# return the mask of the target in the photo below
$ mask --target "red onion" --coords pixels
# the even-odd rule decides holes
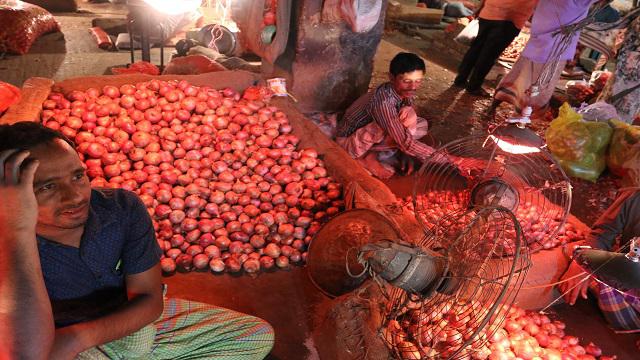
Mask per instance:
[[[245,272],[250,273],[255,273],[259,271],[260,269],[260,263],[258,259],[248,259],[242,265]]]
[[[161,268],[164,273],[173,273],[176,269],[176,265],[175,260],[169,257],[165,257],[160,260],[160,262]]]
[[[210,260],[209,265],[210,269],[214,272],[219,273],[224,271],[226,266],[224,261],[222,259],[218,258],[214,258]]]
[[[280,249],[276,244],[270,243],[264,249],[264,254],[268,256],[273,258],[277,258],[281,254],[281,250]]]
[[[259,260],[260,264],[263,269],[270,269],[274,267],[275,262],[273,258],[268,256],[261,256]]]
[[[208,255],[203,253],[199,253],[194,256],[193,261],[193,266],[197,269],[204,269],[208,267],[209,265],[209,260],[210,262]]]
[[[280,268],[288,268],[289,266],[289,258],[288,258],[284,256],[280,256],[275,260],[276,266],[278,266]]]

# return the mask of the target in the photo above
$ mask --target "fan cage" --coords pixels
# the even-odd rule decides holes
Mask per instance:
[[[436,293],[429,297],[423,297],[395,288],[390,291],[390,299],[385,309],[385,319],[380,335],[398,359],[423,359],[427,358],[450,359],[468,359],[474,352],[487,351],[486,344],[496,330],[501,327],[530,267],[529,251],[521,239],[521,230],[515,216],[507,209],[486,207],[454,212],[444,217],[433,226],[434,231],[417,244],[420,248],[435,251],[447,259],[449,271],[445,277],[459,285],[453,294]],[[507,238],[515,246],[510,257],[503,256],[505,249],[502,245]],[[452,227],[453,223],[462,225],[456,228]]]
[[[439,149],[427,160],[416,174],[412,201],[416,217],[426,233],[432,233],[438,220],[452,211],[462,211],[474,206],[471,198],[474,189],[481,183],[493,180],[503,184],[516,193],[517,206],[511,209],[521,224],[526,242],[532,252],[561,245],[565,238],[559,239],[557,235],[564,232],[571,202],[571,188],[569,180],[563,170],[550,154],[542,147],[539,152],[524,154],[512,154],[501,149],[491,138],[484,136],[471,136],[448,143]],[[507,256],[513,256],[513,245],[507,245],[503,253]],[[502,202],[492,201],[497,199],[487,198],[489,205],[497,205]]]

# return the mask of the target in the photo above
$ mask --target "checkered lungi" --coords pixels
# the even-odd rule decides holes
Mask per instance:
[[[269,324],[258,318],[223,308],[191,301],[171,298],[165,300],[163,313],[155,322],[126,337],[88,350],[80,354],[76,359],[167,359],[184,360],[207,359],[249,360],[264,359],[271,350],[274,342],[274,331]]]
[[[597,282],[596,290],[599,307],[603,313],[606,319],[613,328],[621,330],[640,330],[640,297],[626,295],[604,284]]]

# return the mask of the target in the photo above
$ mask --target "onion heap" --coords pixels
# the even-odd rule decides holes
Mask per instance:
[[[543,249],[551,249],[571,242],[582,241],[586,240],[587,234],[568,221],[557,231],[556,236],[551,236],[550,230],[558,227],[562,219],[550,219],[546,222],[541,222],[537,207],[529,202],[522,202],[517,209],[515,215],[519,222],[530,251],[534,252]],[[463,211],[465,202],[460,200],[455,193],[443,191],[441,192],[431,192],[422,196],[418,203],[427,208],[420,215],[422,222],[428,225],[435,219],[445,218],[452,213]],[[398,203],[403,207],[415,214],[412,196],[403,199],[399,198]],[[507,236],[503,247],[507,254],[511,254],[514,248],[513,244],[509,243],[509,239],[513,239],[513,236]],[[455,232],[463,222],[456,222],[444,227],[451,232]]]
[[[294,135],[286,114],[268,103],[265,88],[250,87],[242,95],[230,88],[222,90],[194,86],[186,81],[152,81],[71,92],[67,94],[53,93],[44,101],[41,119],[45,126],[60,131],[75,142],[93,187],[122,188],[137,193],[151,215],[158,243],[164,252],[160,265],[165,273],[172,273],[176,270],[210,269],[214,272],[241,272],[252,273],[273,268],[284,268],[305,262],[307,247],[320,226],[343,208],[341,184],[335,182],[328,174],[323,161],[315,149],[298,149],[299,139]]]
[[[458,359],[493,360],[611,360],[617,357],[602,355],[602,351],[595,343],[583,344],[577,337],[565,334],[565,324],[542,314],[524,310],[515,306],[511,307],[500,306],[498,319],[506,318],[502,324],[485,327],[470,345],[462,349],[454,356]],[[403,313],[395,320],[390,320],[382,332],[386,342],[400,359],[425,359],[437,357],[447,358],[459,350],[466,340],[470,339],[482,319],[482,306],[473,301],[466,304],[459,301],[455,303],[444,303],[437,309],[427,309],[421,311],[421,302],[409,302]],[[425,300],[425,308],[430,301]]]

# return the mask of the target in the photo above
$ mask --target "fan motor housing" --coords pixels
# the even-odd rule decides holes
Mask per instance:
[[[373,271],[392,285],[403,289],[411,293],[429,294],[438,288],[443,279],[447,269],[446,260],[442,257],[435,254],[423,252],[413,247],[394,243],[387,241],[383,241],[364,248],[366,260]]]

